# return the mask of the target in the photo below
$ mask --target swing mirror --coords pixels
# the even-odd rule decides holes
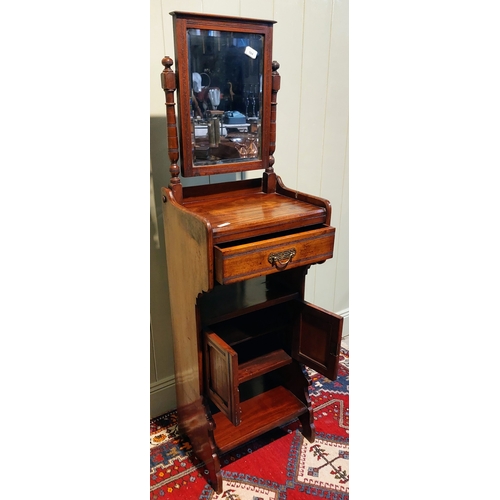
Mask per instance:
[[[181,151],[181,167],[183,176],[207,175],[259,169],[266,169],[268,162],[270,118],[271,76],[272,69],[271,52],[271,31],[273,22],[240,18],[173,12],[176,47],[176,59],[178,111]]]

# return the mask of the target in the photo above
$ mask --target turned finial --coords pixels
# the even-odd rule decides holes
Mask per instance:
[[[171,57],[167,56],[166,56],[162,59],[162,63],[165,68],[169,68],[173,65],[173,61]]]
[[[273,72],[277,71],[279,69],[280,65],[277,61],[272,61],[272,68]]]

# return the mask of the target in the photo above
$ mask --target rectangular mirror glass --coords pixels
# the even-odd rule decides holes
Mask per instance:
[[[187,33],[190,82],[190,104],[193,162],[195,166],[242,162],[252,159],[261,159],[262,74],[263,70],[263,36],[258,34],[196,29],[189,29]]]

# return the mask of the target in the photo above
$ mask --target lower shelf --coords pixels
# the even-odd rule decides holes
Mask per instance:
[[[238,383],[240,384],[264,374],[290,364],[292,362],[292,358],[281,349],[279,349],[242,364],[238,368]]]
[[[276,427],[283,425],[304,413],[308,408],[290,392],[282,386],[279,386],[241,403],[241,424],[235,427],[222,413],[218,413],[213,416],[216,425],[214,433],[215,440],[221,452],[224,453]]]

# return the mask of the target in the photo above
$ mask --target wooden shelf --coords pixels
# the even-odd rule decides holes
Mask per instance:
[[[235,427],[222,413],[218,413],[213,416],[216,425],[214,433],[216,443],[222,454],[276,427],[283,425],[304,413],[308,408],[290,392],[282,386],[279,386],[241,403],[241,424]]]
[[[293,290],[288,286],[277,281],[278,280],[270,281],[264,276],[237,283],[231,285],[217,286],[210,292],[201,296],[198,301],[202,322],[204,326],[230,319],[256,310],[269,307],[272,305],[282,303],[299,297],[299,293]]]
[[[249,361],[240,365],[238,369],[239,374],[238,379],[239,384],[260,376],[291,363],[292,359],[286,352],[281,349],[279,349],[270,353]]]
[[[291,328],[293,310],[286,304],[279,304],[272,307],[260,310],[254,311],[245,315],[211,325],[209,329],[216,333],[219,337],[236,350],[245,358],[247,353],[248,345],[248,341],[256,341],[257,338],[268,335],[270,339],[284,333]],[[264,352],[261,345],[258,350]],[[238,345],[247,343],[244,347]],[[273,349],[269,347],[268,352]]]

